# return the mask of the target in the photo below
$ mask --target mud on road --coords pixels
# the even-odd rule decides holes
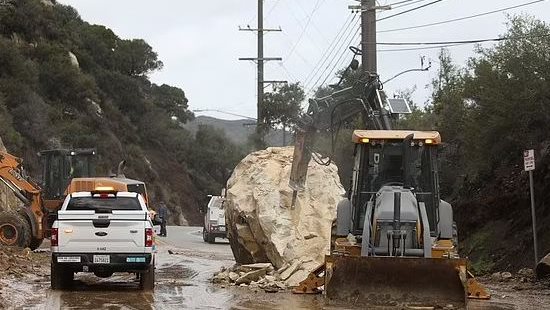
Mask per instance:
[[[154,292],[143,292],[138,289],[138,283],[133,275],[122,274],[106,279],[102,279],[86,274],[77,274],[72,290],[64,291],[52,291],[50,288],[49,267],[50,258],[48,250],[42,250],[37,253],[30,253],[24,250],[1,252],[7,255],[0,254],[0,308],[13,309],[178,309],[234,309],[238,310],[259,309],[348,309],[350,308],[327,305],[321,295],[294,295],[289,292],[267,293],[260,289],[215,284],[211,283],[212,275],[223,267],[232,266],[234,262],[230,248],[226,240],[221,239],[215,244],[203,243],[200,228],[194,227],[169,227],[167,238],[158,238],[156,285]],[[494,296],[491,302],[472,303],[472,309],[543,309],[550,304],[550,285],[515,279],[500,281],[489,277],[481,279]],[[355,308],[365,308],[365,305],[359,306]]]

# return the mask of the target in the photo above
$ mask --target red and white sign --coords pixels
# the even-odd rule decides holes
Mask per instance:
[[[535,170],[535,163],[534,150],[530,149],[532,150],[525,150],[524,153],[524,170],[526,171],[530,171]]]

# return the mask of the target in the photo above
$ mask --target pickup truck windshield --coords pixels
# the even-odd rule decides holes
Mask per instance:
[[[111,213],[112,210],[142,210],[142,208],[137,198],[138,197],[117,197],[114,196],[110,197],[77,197],[70,199],[69,203],[66,210],[93,210],[99,213]]]

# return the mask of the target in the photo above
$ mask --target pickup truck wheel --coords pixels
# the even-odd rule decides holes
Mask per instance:
[[[208,242],[209,238],[209,235],[205,228],[203,228],[203,240],[204,242]]]
[[[17,212],[9,211],[2,211],[0,214],[0,244],[8,246],[16,246],[24,248],[28,247],[30,245],[31,231],[29,223],[22,217]]]
[[[155,272],[154,261],[152,261],[152,262],[146,271],[140,274],[140,288],[143,290],[152,290],[154,289],[155,281]]]
[[[208,235],[208,239],[207,242],[211,244],[215,243],[215,236],[211,235]]]
[[[74,279],[74,272],[65,269],[58,265],[56,262],[52,261],[51,264],[51,288],[54,290],[66,289],[71,287]]]

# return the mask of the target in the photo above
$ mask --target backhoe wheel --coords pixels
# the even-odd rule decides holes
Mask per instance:
[[[16,246],[24,248],[28,247],[30,245],[31,235],[31,231],[30,226],[27,221],[16,212],[10,211],[2,211],[0,214],[0,244],[8,246]]]

